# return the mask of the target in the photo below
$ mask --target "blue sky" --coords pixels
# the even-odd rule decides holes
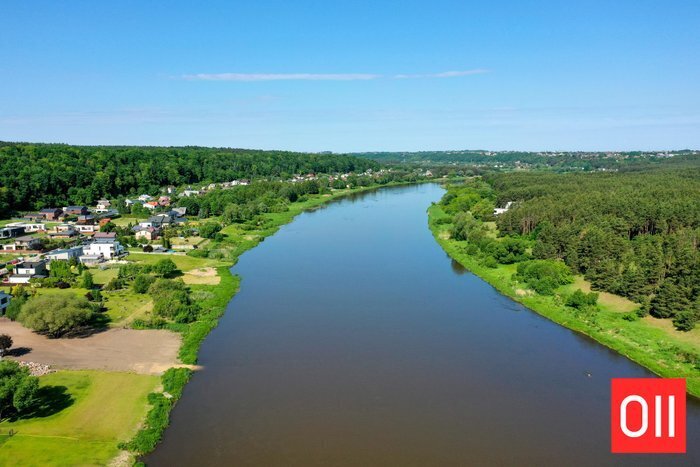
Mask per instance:
[[[700,1],[411,1],[165,1],[6,1],[0,5],[0,140],[92,144],[193,145],[320,151],[408,150],[451,149],[600,150],[700,148]]]

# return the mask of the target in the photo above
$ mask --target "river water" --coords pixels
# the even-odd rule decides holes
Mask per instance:
[[[206,339],[199,355],[203,370],[196,373],[174,411],[163,441],[145,461],[152,466],[209,465],[301,466],[586,465],[700,465],[700,405],[690,400],[688,407],[688,455],[611,455],[609,436],[609,378],[651,376],[646,370],[601,346],[543,318],[497,293],[493,288],[449,259],[434,240],[427,226],[426,208],[445,192],[435,184],[376,190],[340,200],[312,212],[304,213],[259,246],[243,255],[233,272],[242,276],[241,288],[219,325]]]

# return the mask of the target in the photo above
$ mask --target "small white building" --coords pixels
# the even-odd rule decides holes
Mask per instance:
[[[62,260],[67,261],[73,258],[79,258],[83,253],[83,246],[77,246],[73,247],[53,250],[49,252],[44,255],[46,259],[51,260]]]
[[[95,256],[100,257],[105,260],[110,260],[114,258],[122,256],[125,252],[125,250],[119,241],[107,238],[99,238],[88,244],[83,246],[83,255],[80,259],[83,263],[83,256]]]
[[[95,212],[99,213],[103,213],[109,211],[111,207],[111,203],[110,201],[105,199],[102,199],[97,202],[95,209]]]
[[[513,204],[510,200],[509,202],[507,202],[504,208],[495,208],[493,212],[494,215],[499,215],[508,211],[512,205]]]

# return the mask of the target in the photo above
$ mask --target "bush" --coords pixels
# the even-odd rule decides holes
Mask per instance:
[[[585,293],[581,290],[577,289],[574,293],[569,296],[566,301],[566,305],[578,309],[582,309],[588,307],[592,307],[596,306],[599,294],[593,292],[589,293]]]
[[[537,292],[543,295],[553,295],[555,290],[560,286],[573,282],[573,277],[568,267],[562,261],[548,260],[533,260],[518,264],[517,271],[514,279],[525,283]]]
[[[144,253],[145,252],[148,253],[153,252],[153,247],[150,245],[144,245],[142,249]]]
[[[694,310],[684,310],[676,314],[672,321],[677,330],[683,331],[685,332],[693,330],[698,320],[698,313]]]
[[[7,410],[11,410],[17,413],[21,413],[33,405],[38,388],[38,378],[30,375],[28,368],[20,366],[17,362],[6,360],[0,361],[0,422],[3,415]]]
[[[212,239],[222,228],[220,224],[213,222],[206,222],[199,227],[199,233],[201,237],[206,238]]]
[[[153,265],[152,269],[154,273],[159,275],[163,277],[171,277],[174,273],[178,271],[176,264],[170,258],[166,258],[158,261]]]
[[[18,319],[23,325],[37,332],[43,333],[53,337],[58,337],[71,331],[75,330],[88,323],[93,318],[93,310],[86,298],[69,295],[43,295],[31,299],[23,306]]]
[[[140,274],[135,277],[132,286],[133,291],[140,294],[144,294],[148,292],[148,290],[151,285],[155,280],[155,278],[149,275],[145,274]]]
[[[15,321],[19,315],[21,311],[22,306],[26,303],[28,298],[25,296],[17,296],[12,299],[9,304],[5,311],[5,316],[12,321]]]
[[[84,270],[80,277],[79,286],[86,289],[92,289],[94,286],[94,282],[92,274],[88,271]]]
[[[119,290],[123,288],[124,288],[124,281],[118,278],[113,278],[105,285],[103,290],[108,291],[112,291]]]
[[[498,261],[492,256],[487,256],[483,258],[482,263],[485,267],[492,268],[494,269],[498,267]]]

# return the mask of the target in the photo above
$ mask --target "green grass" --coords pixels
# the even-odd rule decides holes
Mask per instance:
[[[104,305],[107,310],[106,314],[110,319],[110,327],[122,327],[126,326],[135,319],[146,319],[153,307],[153,302],[149,295],[145,294],[137,294],[128,288],[122,290],[103,292]]]
[[[118,273],[118,268],[109,268],[101,269],[97,268],[89,269],[93,276],[94,283],[98,285],[105,285],[111,280],[117,277]]]
[[[222,262],[214,259],[193,257],[184,255],[161,254],[143,253],[136,253],[132,252],[127,257],[128,260],[138,262],[145,264],[153,264],[163,259],[169,258],[174,262],[180,271],[184,272],[199,268],[210,267],[217,267],[223,264]]]
[[[637,307],[632,301],[609,294],[601,295],[600,310],[591,316],[577,314],[572,308],[564,306],[562,294],[567,294],[578,288],[587,289],[587,283],[579,278],[572,284],[561,288],[558,294],[552,297],[539,295],[530,291],[523,293],[524,285],[514,283],[511,278],[516,265],[501,265],[493,269],[483,266],[477,258],[464,253],[465,242],[449,239],[450,224],[437,224],[437,220],[447,216],[439,205],[433,205],[428,210],[430,227],[436,240],[451,257],[493,286],[500,292],[545,317],[568,328],[586,335],[643,366],[662,377],[686,377],[688,393],[700,398],[700,332],[684,333],[675,330],[667,320],[657,320],[650,318],[626,320],[634,315],[631,311]]]
[[[15,436],[0,438],[0,466],[87,465],[104,465],[118,454],[117,444],[130,438],[137,430],[148,409],[146,399],[148,394],[159,385],[159,377],[127,373],[92,371],[61,371],[40,377],[41,389],[46,406],[38,417],[0,423],[0,434],[6,435],[10,429],[16,432]]]

